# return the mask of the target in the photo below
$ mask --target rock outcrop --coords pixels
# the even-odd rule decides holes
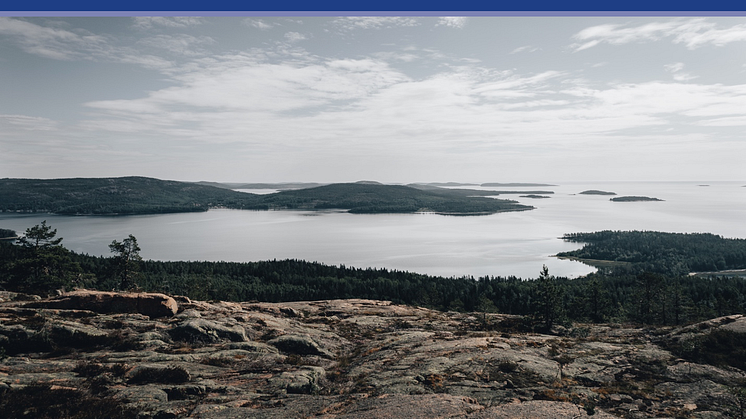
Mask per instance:
[[[137,313],[152,317],[169,317],[175,315],[178,309],[176,301],[172,298],[163,294],[153,293],[123,293],[83,290],[79,290],[64,294],[54,299],[41,301],[28,306],[31,307],[88,310],[98,313]]]
[[[744,413],[746,372],[720,363],[695,363],[686,351],[719,331],[746,336],[746,317],[730,316],[686,327],[649,329],[616,325],[577,325],[560,336],[522,331],[520,318],[509,315],[448,313],[369,300],[345,300],[281,303],[237,303],[192,301],[183,297],[151,297],[154,305],[162,304],[167,310],[161,312],[136,302],[132,294],[79,292],[52,299],[10,298],[0,300],[0,372],[0,417],[55,417],[53,412],[83,412],[76,417],[143,418],[337,418],[360,419],[387,418],[454,418],[477,419],[518,418],[641,418],[664,417],[697,418],[732,418]],[[130,301],[104,307],[103,301]]]

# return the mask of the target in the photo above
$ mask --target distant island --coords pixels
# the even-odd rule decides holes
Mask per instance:
[[[634,202],[655,201],[664,201],[661,199],[651,197],[641,196],[623,196],[621,197],[612,198],[609,200],[616,202]]]
[[[479,186],[486,187],[539,187],[554,186],[558,186],[553,184],[533,183],[483,183]]]
[[[352,213],[405,213],[430,212],[447,215],[485,215],[500,212],[529,210],[534,208],[509,200],[489,198],[484,196],[499,194],[495,191],[482,191],[429,187],[422,189],[398,185],[385,185],[372,181],[326,185],[310,188],[282,191],[271,194],[261,195],[235,191],[224,188],[202,184],[164,180],[142,177],[123,177],[119,178],[29,179],[0,179],[0,212],[45,212],[70,215],[126,215],[208,211],[212,208],[255,210],[313,210],[336,209],[346,210]]]
[[[431,182],[427,183],[415,183],[411,185],[425,185],[439,187],[447,187],[470,186],[479,186],[479,184],[471,183],[448,182]]]
[[[530,194],[528,195],[520,195],[521,198],[528,198],[537,199],[546,198],[550,198],[550,196],[542,195]]]
[[[616,193],[612,192],[597,190],[588,190],[581,192],[578,194],[587,195],[616,195]]]

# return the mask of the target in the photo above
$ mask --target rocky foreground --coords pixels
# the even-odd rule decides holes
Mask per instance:
[[[522,318],[510,315],[447,313],[371,300],[345,300],[281,303],[240,303],[195,301],[158,294],[123,294],[79,291],[51,299],[0,292],[0,417],[57,418],[71,417],[144,418],[443,418],[610,418],[617,417],[722,418],[743,417],[746,406],[742,392],[746,375],[741,369],[688,362],[664,348],[685,346],[718,329],[746,334],[746,318],[736,314],[684,328],[643,329],[616,325],[583,325],[551,335],[525,332]]]

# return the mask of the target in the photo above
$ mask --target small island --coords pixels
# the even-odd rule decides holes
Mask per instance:
[[[532,194],[528,194],[530,195],[521,195],[518,197],[525,198],[539,199],[546,198],[550,198],[549,196]]]
[[[621,197],[612,198],[609,200],[616,202],[636,202],[657,201],[663,201],[662,199],[654,198],[655,197],[637,196],[623,196]]]
[[[616,193],[607,191],[595,190],[588,190],[581,192],[578,194],[587,195],[616,195]]]
[[[484,187],[539,187],[554,186],[558,186],[553,184],[533,183],[483,183],[479,186]]]

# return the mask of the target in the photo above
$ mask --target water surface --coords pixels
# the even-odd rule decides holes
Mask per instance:
[[[556,259],[550,256],[559,252],[578,248],[579,244],[567,243],[559,239],[563,234],[604,230],[651,230],[671,232],[711,232],[725,237],[746,238],[746,188],[735,182],[623,182],[590,183],[586,182],[539,188],[480,188],[485,189],[538,189],[555,191],[549,199],[520,198],[516,195],[502,195],[537,208],[531,211],[502,213],[486,216],[444,216],[433,214],[352,214],[341,212],[211,210],[203,213],[166,214],[131,216],[62,216],[46,214],[0,214],[0,228],[9,228],[20,232],[46,219],[69,249],[94,255],[109,255],[108,244],[132,234],[136,236],[145,259],[166,260],[252,261],[290,258],[359,267],[381,267],[445,276],[482,275],[536,277],[543,264],[548,266],[552,274],[574,277],[591,272],[592,268],[577,262]],[[610,196],[577,195],[587,189],[601,189],[622,195],[641,195],[659,198],[664,202],[610,202]]]

